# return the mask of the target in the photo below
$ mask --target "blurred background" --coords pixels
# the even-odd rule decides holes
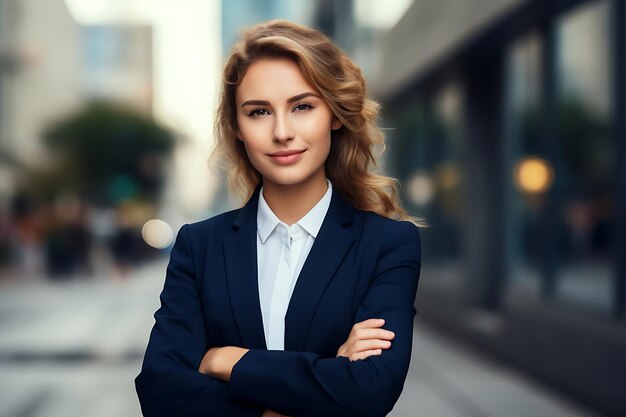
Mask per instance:
[[[432,225],[422,230],[423,258],[410,372],[393,416],[626,416],[626,2],[619,0],[315,0],[307,2],[280,0],[0,0],[0,416],[142,416],[133,388],[159,301],[172,240],[180,226],[239,206],[205,162],[213,145],[211,130],[223,59],[244,27],[272,18],[284,18],[320,29],[332,38],[363,68],[371,94],[381,103],[388,148],[379,163],[384,172],[400,179],[406,208]]]

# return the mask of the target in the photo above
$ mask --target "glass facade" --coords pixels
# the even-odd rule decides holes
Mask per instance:
[[[541,129],[542,41],[538,32],[532,32],[512,44],[506,53],[505,62],[505,130],[503,151],[508,174],[506,198],[507,223],[508,273],[508,286],[511,291],[522,291],[534,295],[539,294],[541,283],[541,260],[542,252],[537,244],[537,236],[541,235],[541,213],[545,208],[547,188],[551,186],[550,175],[551,166],[547,160]],[[547,169],[548,176],[542,175],[541,166]]]
[[[505,63],[503,156],[510,178],[506,186],[507,270],[508,290],[535,298],[543,297],[567,307],[606,315],[610,314],[612,305],[611,292],[612,288],[616,211],[616,203],[613,179],[617,169],[611,156],[614,151],[610,131],[612,113],[610,89],[614,82],[610,69],[610,1],[595,1],[586,3],[557,17],[545,33],[535,28],[506,46]],[[553,46],[546,55],[546,42],[553,42]],[[554,248],[545,251],[544,239]],[[550,107],[549,100],[554,100],[554,108]]]
[[[457,272],[461,254],[461,242],[460,231],[463,218],[462,179],[462,122],[462,109],[463,93],[458,83],[449,82],[436,89],[430,94],[425,94],[393,106],[385,112],[386,118],[393,129],[389,130],[391,160],[389,165],[396,169],[390,173],[401,180],[407,207],[413,214],[425,218],[430,227],[421,231],[426,237],[423,241],[423,257],[429,260],[429,266],[444,269],[449,272]]]
[[[421,230],[424,265],[418,294],[421,317],[557,387],[604,415],[624,415],[626,404],[623,394],[626,302],[625,229],[626,173],[626,2],[619,0],[556,0],[548,6],[540,2],[527,2],[480,29],[458,49],[442,47],[437,60],[415,72],[415,78],[391,95],[385,106],[390,135],[390,163],[405,186],[406,206],[415,214],[426,219],[432,227]],[[399,29],[391,40],[400,44],[408,32]],[[406,62],[400,51],[387,67]],[[428,28],[419,28],[415,36],[428,37]]]
[[[616,202],[613,190],[614,167],[612,163],[612,143],[610,138],[611,106],[610,86],[614,84],[610,70],[609,54],[610,36],[610,12],[611,4],[607,1],[595,1],[573,10],[556,20],[556,60],[557,134],[555,158],[556,171],[555,194],[557,201],[558,214],[555,220],[557,227],[556,253],[558,262],[556,296],[558,300],[609,312],[611,300],[610,295],[613,264],[614,227],[616,215]]]
[[[543,22],[537,21],[502,45],[501,114],[471,111],[476,102],[469,99],[469,88],[476,92],[474,100],[483,100],[487,91],[499,82],[488,77],[467,78],[465,68],[417,85],[413,94],[405,94],[387,104],[384,110],[390,146],[387,164],[390,174],[402,180],[406,205],[413,214],[425,218],[431,227],[423,230],[423,250],[426,267],[458,275],[456,279],[464,280],[475,266],[495,261],[480,251],[482,259],[472,265],[477,252],[468,251],[466,236],[468,223],[476,221],[475,210],[486,210],[503,195],[502,214],[487,221],[503,229],[504,276],[498,279],[506,282],[504,298],[514,294],[554,303],[568,309],[609,316],[614,305],[613,282],[615,278],[615,227],[617,216],[616,178],[619,170],[613,156],[617,149],[610,129],[614,120],[611,89],[615,82],[611,59],[611,0],[585,1]],[[469,162],[477,152],[486,156],[478,162],[503,166],[502,182],[488,178],[483,187],[492,187],[481,197],[471,192],[468,180],[476,177]],[[502,131],[495,143],[481,135],[480,126],[501,120]],[[497,232],[482,239],[499,238]],[[480,121],[466,119],[479,115]]]

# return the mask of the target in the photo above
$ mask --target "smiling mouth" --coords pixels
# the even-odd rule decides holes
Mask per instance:
[[[268,155],[271,159],[278,163],[278,164],[285,165],[291,164],[297,162],[301,158],[305,151],[306,150],[285,154],[272,154]]]

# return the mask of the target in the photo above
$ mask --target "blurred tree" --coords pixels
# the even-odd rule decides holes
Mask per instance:
[[[83,200],[96,206],[114,206],[124,201],[133,200],[155,201],[163,183],[164,177],[163,169],[165,160],[173,146],[173,135],[148,116],[117,104],[101,102],[94,102],[74,114],[55,122],[46,129],[43,136],[44,142],[52,153],[54,164],[45,172],[40,171],[30,177],[37,177],[36,187],[47,194],[55,194],[59,191],[72,192]]]

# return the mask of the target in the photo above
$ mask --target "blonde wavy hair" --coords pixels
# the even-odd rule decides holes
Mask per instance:
[[[381,155],[385,149],[384,134],[377,124],[379,104],[367,96],[365,81],[361,71],[341,49],[319,31],[284,20],[272,20],[249,28],[232,48],[224,67],[221,94],[214,127],[216,144],[208,163],[217,158],[219,167],[227,173],[229,188],[245,202],[249,199],[257,186],[262,180],[262,176],[253,166],[249,160],[243,143],[237,139],[237,126],[235,93],[250,65],[257,60],[264,58],[288,58],[294,60],[299,66],[305,79],[314,86],[343,126],[337,130],[331,131],[331,149],[325,164],[325,172],[337,192],[356,208],[374,212],[385,217],[409,221],[419,227],[427,227],[425,220],[409,215],[401,205],[398,190],[400,183],[397,179],[378,174],[370,168],[377,167],[373,151],[376,145],[382,145]]]

